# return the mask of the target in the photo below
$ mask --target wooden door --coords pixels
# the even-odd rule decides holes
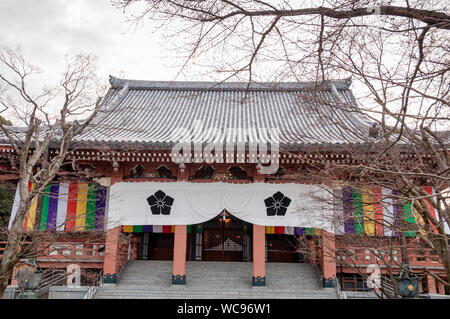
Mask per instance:
[[[161,233],[152,233],[149,235],[148,252],[148,260],[173,260],[174,242],[174,233],[167,234]]]
[[[294,236],[288,235],[266,235],[267,241],[267,262],[297,262],[301,261],[301,255],[298,254],[299,247],[296,247],[298,243]]]
[[[203,256],[203,260],[208,261],[243,261],[243,254],[242,245],[243,241],[242,236],[243,238],[242,230],[225,230],[204,230]]]

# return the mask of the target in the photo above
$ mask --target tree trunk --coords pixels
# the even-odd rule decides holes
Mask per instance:
[[[1,259],[0,260],[0,296],[3,296],[4,292],[8,285],[8,280],[11,278],[15,265],[20,261],[21,257],[20,251],[25,238],[25,235],[22,229],[26,215],[28,211],[29,206],[29,198],[26,200],[21,200],[15,219],[12,224],[10,229],[8,233],[8,238],[6,246]]]
[[[20,258],[18,255],[19,246],[18,241],[14,240],[12,241],[8,241],[2,256],[0,266],[0,295],[2,297],[8,285],[8,282],[12,275],[15,265],[19,262]]]

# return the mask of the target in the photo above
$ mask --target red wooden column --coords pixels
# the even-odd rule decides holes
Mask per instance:
[[[112,229],[107,230],[106,234],[105,251],[104,259],[103,276],[103,283],[108,284],[115,284],[117,280],[117,272],[119,271],[121,258],[120,257],[119,247],[121,232],[121,228],[122,227],[118,226]],[[122,181],[122,173],[121,168],[117,162],[113,162],[113,173],[111,179],[110,186]]]
[[[265,286],[265,276],[266,272],[265,271],[265,226],[255,225],[254,223],[253,228],[253,269],[252,286]]]
[[[174,255],[173,266],[172,285],[186,285],[186,261],[187,239],[187,225],[175,225],[174,244]]]
[[[114,228],[107,231],[106,234],[105,251],[104,260],[103,279],[103,283],[110,284],[116,284],[117,270],[118,272],[120,258],[119,253],[120,226]]]
[[[11,286],[18,286],[18,282],[15,278],[16,272],[16,267],[14,267],[11,280]]]
[[[436,280],[431,276],[430,275],[426,275],[426,276],[428,291],[429,294],[435,294],[437,293],[436,284]]]
[[[438,281],[437,282],[437,286],[438,290],[437,288],[439,294],[441,295],[445,295],[445,287],[443,283]]]
[[[336,269],[335,246],[335,238],[333,234],[326,231],[322,229],[322,261],[323,283],[323,288],[331,288],[335,286],[336,274]]]

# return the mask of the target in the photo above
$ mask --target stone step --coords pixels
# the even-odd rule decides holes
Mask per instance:
[[[231,287],[229,286],[238,287],[247,287],[252,281],[246,278],[239,282],[229,282],[217,281],[219,282],[210,281],[206,283],[201,283],[191,280],[187,277],[186,285],[194,287],[196,286],[207,287]],[[305,288],[311,286],[315,287],[321,285],[316,281],[305,281],[294,285],[290,282],[282,282],[278,281],[274,282],[266,279],[266,287],[281,287],[284,289],[291,287],[294,289],[298,287],[299,288]],[[121,281],[119,285],[124,285],[141,287],[150,286],[148,287],[157,286],[169,286],[172,284],[170,279],[162,281],[145,282],[135,281]]]
[[[202,296],[209,297],[225,295],[236,296],[236,297],[244,295],[253,296],[264,296],[268,298],[272,298],[277,297],[281,295],[304,296],[326,296],[333,297],[336,295],[333,293],[327,293],[321,292],[319,293],[311,291],[305,291],[301,293],[297,293],[285,292],[275,294],[264,292],[265,293],[251,292],[230,291],[226,292],[206,291],[201,292],[197,291],[191,291],[189,295]],[[113,296],[111,297],[124,295],[137,297],[142,296],[153,296],[158,295],[167,297],[186,296],[188,295],[185,292],[176,292],[178,291],[170,292],[159,292],[155,291],[151,292],[135,292],[124,290],[117,290],[119,291],[109,292],[101,291],[95,296]]]
[[[321,289],[313,267],[308,264],[266,263],[266,287],[252,287],[251,282],[253,263],[219,262],[206,262],[198,261],[186,263],[186,285],[171,285],[172,267],[172,261],[133,261],[127,267],[118,285],[106,285],[99,288],[95,298],[104,299],[124,298],[135,299],[151,298],[156,299],[224,299],[287,298],[304,299],[311,298],[318,299],[322,298],[331,299],[336,298],[335,292]]]
[[[276,298],[271,296],[240,295],[238,296],[229,294],[215,295],[210,295],[208,296],[191,294],[187,295],[176,295],[168,296],[157,294],[153,295],[149,295],[139,296],[131,295],[109,296],[96,296],[96,299],[163,299],[167,300],[172,299],[253,299],[316,299],[336,299],[336,296],[326,295],[278,295]]]
[[[97,296],[96,299],[165,299],[163,300],[172,299],[222,299],[220,300],[227,299],[275,299],[275,298],[269,296],[263,296],[243,295],[238,297],[234,295],[226,295],[228,294],[213,296],[189,295],[167,296],[156,294],[158,295],[138,296],[131,295],[109,296]],[[294,295],[279,295],[276,299],[335,299],[337,297],[325,295],[321,296],[301,295],[302,296]]]

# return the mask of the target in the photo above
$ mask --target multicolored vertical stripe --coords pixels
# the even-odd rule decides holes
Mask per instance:
[[[436,211],[435,209],[428,200],[425,200],[427,203],[428,210],[433,217],[436,221],[439,221],[438,217],[436,215]],[[424,191],[428,194],[432,196],[436,196],[432,187],[424,187]],[[438,234],[438,230],[434,227],[433,226],[433,231],[437,234]]]
[[[87,213],[87,197],[89,184],[85,183],[79,183],[78,185],[77,202],[76,212],[75,225],[75,231],[83,230],[85,228],[85,224]]]
[[[377,236],[384,236],[384,218],[383,201],[382,203],[383,197],[383,188],[381,187],[374,187],[371,194],[373,205],[374,212],[375,234]]]
[[[315,228],[289,227],[291,226],[265,226],[265,234],[274,234],[297,235],[320,235],[322,230]],[[157,225],[121,225],[121,232],[128,233],[174,233],[175,226],[171,225],[163,225],[165,226]],[[188,233],[203,233],[203,224],[197,224],[195,225],[188,225],[187,228]]]
[[[383,189],[380,187],[364,187],[360,188],[344,187],[342,191],[342,195],[343,225],[344,223],[343,231],[347,234],[365,234],[371,236],[380,235],[384,235],[383,218],[384,210],[381,202]]]
[[[317,228],[292,227],[288,226],[266,226],[265,229],[265,233],[268,234],[275,234],[296,235],[319,235],[321,234],[321,230]]]
[[[412,201],[401,199],[397,191],[378,186],[372,187],[362,187],[358,188],[352,187],[344,187],[342,190],[342,203],[343,233],[348,234],[364,234],[370,236],[399,236],[399,230],[400,222],[403,218],[411,227],[405,231],[407,237],[415,237],[419,225],[424,225],[425,223],[423,219],[413,207]],[[433,191],[431,187],[422,187],[431,196]],[[434,217],[435,213],[431,205],[427,206]]]
[[[126,233],[174,233],[175,229],[175,225],[121,225],[121,232]],[[198,224],[196,225],[187,225],[187,233],[203,233],[203,224]]]
[[[36,197],[29,209],[26,217],[24,223],[24,230],[29,231],[33,231],[36,223],[36,217],[38,202],[38,198]],[[34,188],[35,187],[33,183],[29,183],[28,186],[28,193],[30,193]]]
[[[24,224],[24,230],[28,231],[32,231],[37,229],[41,231],[73,231],[104,230],[104,224],[105,210],[107,198],[107,187],[102,186],[94,183],[50,183],[41,195],[41,203],[38,207],[38,198],[34,201],[27,214]],[[10,217],[14,218],[18,207],[14,207]],[[29,192],[35,187],[31,182],[28,187]],[[40,219],[36,220],[38,208],[40,207]],[[17,190],[16,197],[20,196]],[[34,228],[37,223],[38,227]]]

